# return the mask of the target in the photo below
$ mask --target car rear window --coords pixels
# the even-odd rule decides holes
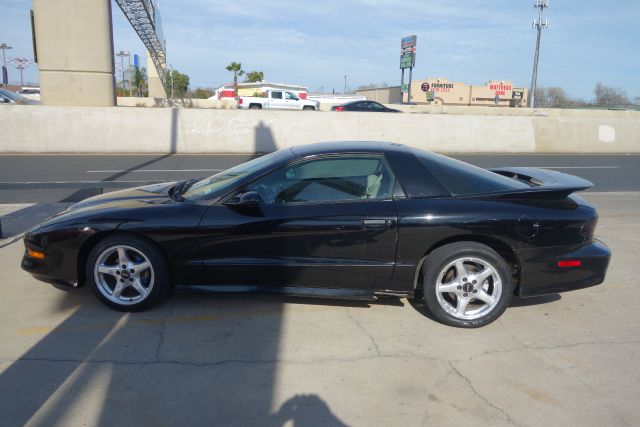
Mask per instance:
[[[530,188],[527,184],[492,172],[455,159],[433,153],[430,153],[419,150],[414,150],[414,153],[418,159],[429,171],[452,195],[463,196],[492,193],[526,188]]]

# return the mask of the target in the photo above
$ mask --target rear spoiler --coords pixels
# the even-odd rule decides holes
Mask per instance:
[[[476,196],[480,197],[521,198],[523,199],[540,198],[550,199],[549,198],[560,199],[564,198],[574,192],[585,190],[591,188],[594,184],[587,180],[571,175],[551,170],[526,167],[505,167],[489,169],[491,172],[523,182],[531,186],[530,187],[521,189],[509,190],[503,192],[486,194]]]

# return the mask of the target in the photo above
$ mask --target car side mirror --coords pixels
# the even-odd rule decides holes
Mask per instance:
[[[261,203],[261,198],[257,191],[245,191],[237,194],[225,202],[225,206],[226,205],[234,207],[251,208],[259,207]]]

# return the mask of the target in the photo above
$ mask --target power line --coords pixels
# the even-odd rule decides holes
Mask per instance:
[[[544,9],[549,7],[549,0],[534,0],[534,8],[539,8],[539,14],[538,19],[533,21],[532,28],[537,29],[537,36],[532,75],[531,87],[529,97],[529,104],[530,108],[535,108],[535,93],[537,82],[537,75],[541,36],[542,30],[548,28],[548,21],[543,19]]]

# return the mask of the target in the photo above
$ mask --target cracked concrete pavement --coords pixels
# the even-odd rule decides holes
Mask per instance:
[[[18,269],[23,246],[18,241],[0,249],[0,264],[6,266],[0,284],[0,425],[67,426],[83,425],[154,426],[172,425],[271,426],[293,425],[316,426],[413,426],[448,425],[534,426],[561,425],[640,425],[640,313],[636,307],[640,291],[635,279],[635,266],[640,256],[640,193],[587,195],[599,207],[601,216],[596,234],[613,248],[614,257],[604,286],[535,299],[517,299],[498,322],[478,330],[461,330],[440,325],[425,316],[425,306],[395,299],[369,304],[257,295],[175,295],[151,311],[134,314],[115,313],[100,305],[87,289],[63,291],[34,280]]]

